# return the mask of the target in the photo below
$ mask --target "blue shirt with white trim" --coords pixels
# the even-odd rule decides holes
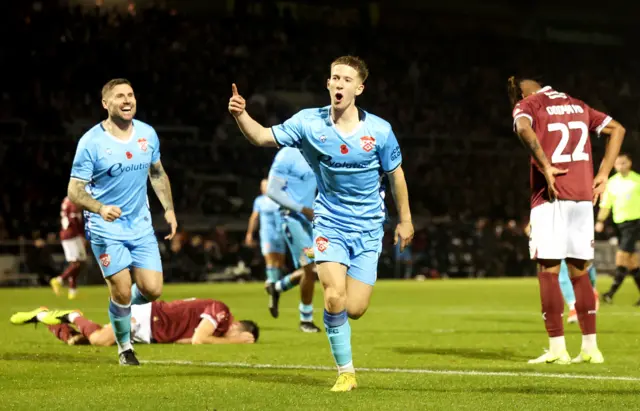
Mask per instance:
[[[113,222],[105,222],[100,215],[85,211],[85,227],[87,238],[94,236],[123,241],[138,239],[153,232],[150,210],[147,194],[147,183],[150,165],[160,161],[160,143],[156,132],[149,124],[133,119],[133,132],[128,140],[121,140],[108,133],[100,123],[89,130],[79,141],[73,162],[71,178],[88,182],[87,189],[91,196],[105,205],[119,206],[123,214]]]
[[[327,107],[307,109],[301,111],[283,123],[272,128],[277,145],[298,148],[302,153],[316,175],[318,192],[314,205],[315,216],[321,220],[350,231],[368,231],[377,229],[383,224],[385,217],[384,192],[381,186],[382,173],[391,173],[401,165],[402,155],[396,138],[389,123],[379,117],[359,109],[360,123],[352,133],[346,134],[339,131],[332,122],[329,105]]]

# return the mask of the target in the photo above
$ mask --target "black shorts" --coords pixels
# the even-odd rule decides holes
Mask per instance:
[[[626,252],[631,253],[635,252],[636,247],[635,246],[637,241],[640,241],[640,219],[626,221],[617,225],[620,233],[619,250]]]

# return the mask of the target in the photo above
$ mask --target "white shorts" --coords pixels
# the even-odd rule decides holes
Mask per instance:
[[[145,303],[147,304],[135,305],[131,305],[131,311],[132,321],[131,332],[132,340],[137,343],[141,343],[150,344],[152,339],[151,322],[151,315],[152,303]]]
[[[82,262],[86,261],[87,257],[86,251],[82,237],[79,236],[77,237],[61,241],[64,252],[65,258],[67,262]]]
[[[572,258],[591,261],[594,257],[594,217],[593,204],[589,201],[575,201],[559,200],[552,203],[545,203],[532,209],[530,216],[531,227],[530,242],[530,255],[533,260],[541,259],[560,260],[567,258]]]

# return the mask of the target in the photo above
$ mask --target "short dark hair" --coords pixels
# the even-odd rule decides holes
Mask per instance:
[[[254,337],[255,342],[258,342],[260,331],[258,325],[254,322],[250,320],[241,320],[240,323],[243,330],[243,331],[250,332]]]
[[[347,55],[339,57],[332,62],[330,67],[332,68],[336,65],[346,65],[356,70],[358,74],[361,78],[363,83],[365,82],[368,77],[369,73],[368,67],[364,61],[360,58],[356,56]]]
[[[632,161],[632,159],[631,155],[627,152],[620,152],[618,155],[618,157],[625,157],[629,160]]]
[[[534,81],[540,84],[543,84],[543,80],[540,75],[526,74],[521,74],[519,75],[513,75],[508,78],[508,84],[507,88],[508,94],[512,107],[516,105],[522,98],[521,83],[526,80]]]
[[[119,85],[125,84],[130,86],[131,87],[132,87],[131,82],[128,80],[124,78],[117,78],[110,80],[103,86],[101,94],[103,99],[104,99],[107,94],[114,88]]]

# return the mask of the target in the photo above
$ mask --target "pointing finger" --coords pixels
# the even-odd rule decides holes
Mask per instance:
[[[237,96],[239,95],[236,84],[234,82],[232,85],[232,94],[233,96]]]

